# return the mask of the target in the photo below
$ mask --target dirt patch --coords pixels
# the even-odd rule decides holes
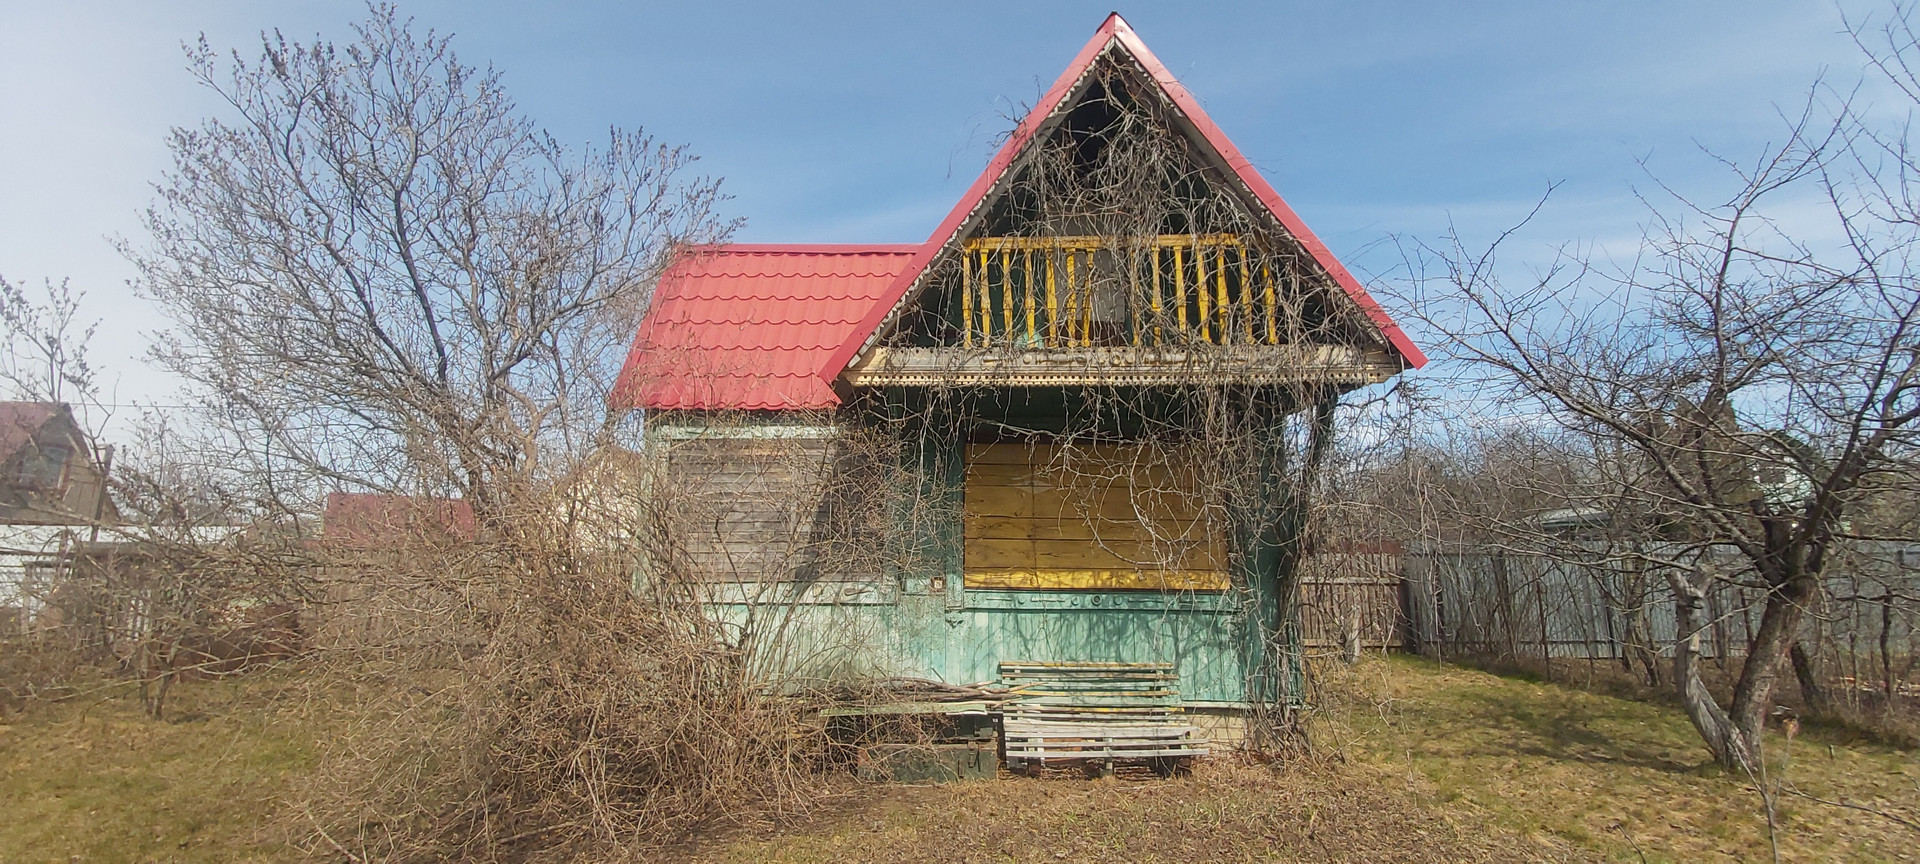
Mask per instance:
[[[1324,765],[1283,769],[1219,759],[1200,765],[1191,776],[1170,780],[1089,780],[1011,777],[936,787],[867,787],[805,825],[716,836],[663,857],[717,864],[765,861],[785,862],[1108,861],[1583,861],[1600,859],[1561,841],[1500,829],[1471,814],[1425,805],[1399,779],[1366,765]]]

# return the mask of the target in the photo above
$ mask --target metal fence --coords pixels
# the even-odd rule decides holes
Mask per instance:
[[[1519,660],[1559,658],[1616,659],[1639,646],[1670,657],[1676,629],[1671,592],[1663,574],[1604,564],[1597,552],[1592,563],[1503,550],[1414,548],[1403,556],[1410,648],[1434,655]],[[1910,675],[1920,642],[1915,620],[1920,617],[1920,546],[1862,541],[1843,548],[1829,567],[1825,593],[1808,612],[1801,635],[1838,679],[1890,688]],[[1765,591],[1729,582],[1717,585],[1708,596],[1709,625],[1703,634],[1703,655],[1713,657],[1742,654],[1757,628]]]

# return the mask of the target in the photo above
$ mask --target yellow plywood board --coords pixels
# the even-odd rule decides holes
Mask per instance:
[[[1142,449],[1110,444],[1079,446],[1066,453],[1051,445],[969,445],[963,526],[966,583],[973,587],[1198,590],[1226,589],[1226,547],[1215,526],[1203,519],[1202,500],[1192,493],[1192,473],[1170,467]]]
[[[1030,520],[1034,518],[1034,497],[1031,490],[1020,487],[976,485],[970,482],[965,494],[964,513],[969,516],[996,516]]]
[[[1031,517],[968,512],[963,519],[964,536],[968,538],[996,538],[1013,539],[1157,542],[1166,545],[1195,545],[1209,542],[1207,525],[1190,520],[1089,519],[1076,516],[1052,517]]]
[[[968,476],[972,479],[976,477],[995,485],[1030,485],[1036,481],[1035,470],[1023,463],[1016,464],[1002,463],[978,463],[969,466]]]
[[[1225,557],[1220,549],[1211,547],[1185,548],[1173,545],[1123,541],[1092,542],[1068,540],[1034,540],[1033,545],[1034,565],[1041,568],[1142,569],[1193,569],[1208,570],[1225,569]]]
[[[1029,510],[1036,518],[1095,522],[1118,521],[1134,521],[1156,524],[1162,521],[1191,523],[1203,515],[1191,497],[1161,493],[1128,494],[1123,490],[1112,489],[1093,491],[1058,488],[1038,488],[1032,490]]]
[[[1088,569],[1000,568],[966,572],[966,580],[968,587],[983,588],[1045,590],[1150,590],[1173,591],[1225,591],[1231,587],[1230,577],[1222,571]]]
[[[967,459],[970,472],[974,466],[995,464],[1026,466],[1033,463],[1029,456],[1035,448],[1025,444],[970,444],[967,448]]]
[[[988,539],[969,539],[965,543],[965,567],[970,572],[974,569],[1032,568],[1037,556],[1033,540]]]

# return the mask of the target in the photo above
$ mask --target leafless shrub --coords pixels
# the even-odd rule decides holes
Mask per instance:
[[[318,697],[347,711],[349,732],[328,745],[317,785],[297,802],[301,845],[322,857],[394,860],[517,858],[656,841],[733,809],[796,804],[819,741],[803,720],[806,703],[774,691],[697,605],[633,591],[634,527],[655,520],[625,488],[621,425],[606,400],[626,339],[662,262],[681,244],[723,238],[729,227],[712,216],[717,185],[686,173],[690,157],[638,134],[614,133],[604,149],[577,156],[518,116],[493,72],[460,65],[443,36],[419,36],[389,7],[377,6],[349,45],[301,45],[271,34],[258,61],[224,60],[203,44],[189,52],[197,76],[228,103],[233,118],[174,133],[175,164],[147,221],[154,245],[131,250],[146,290],[179,327],[157,359],[191,381],[208,406],[204,457],[230,470],[263,517],[310,525],[330,491],[360,492],[416,513],[357,535],[334,524],[289,540],[290,564],[308,584],[313,638],[306,666]]]

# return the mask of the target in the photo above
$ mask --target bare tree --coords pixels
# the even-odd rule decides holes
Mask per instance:
[[[24,288],[0,277],[0,336],[5,339],[6,349],[0,356],[0,375],[17,398],[47,402],[98,401],[97,373],[88,358],[88,348],[98,323],[84,321],[78,308],[85,292],[75,292],[67,280],[43,282],[43,300],[30,296]]]
[[[193,73],[228,104],[232,116],[171,134],[174,163],[145,219],[152,246],[127,249],[140,270],[140,287],[177,323],[156,353],[245,431],[259,461],[273,470],[388,491],[463,495],[481,509],[498,508],[509,488],[541,473],[558,453],[583,453],[610,420],[603,400],[650,282],[675,244],[715,239],[729,228],[716,220],[717,182],[687,174],[692,156],[637,132],[614,131],[603,148],[574,152],[518,114],[495,72],[461,65],[443,35],[416,36],[391,6],[376,6],[350,46],[293,43],[276,33],[264,40],[259,61],[222,60],[203,40],[189,51]]]
[[[537,128],[509,100],[497,73],[460,64],[445,35],[419,34],[390,6],[376,6],[348,44],[301,44],[271,33],[256,60],[218,55],[203,41],[189,49],[192,72],[227,104],[224,116],[171,134],[173,162],[144,221],[152,243],[125,249],[140,270],[139,286],[174,322],[155,354],[203,400],[226,465],[243,481],[232,493],[268,519],[313,512],[324,491],[379,492],[408,513],[351,549],[301,545],[321,566],[363,583],[355,598],[402,597],[411,633],[387,643],[411,676],[367,705],[369,738],[331,753],[327,799],[308,802],[315,846],[354,858],[519,855],[538,845],[639,839],[758,795],[785,795],[781,773],[801,764],[788,708],[738,674],[737,651],[711,636],[698,606],[647,605],[632,592],[633,562],[618,546],[636,518],[607,397],[652,284],[676,247],[723,240],[733,226],[717,217],[718,181],[693,175],[687,151],[617,129],[600,148],[571,149]]]
[[[1665,574],[1679,622],[1672,679],[1688,715],[1720,763],[1756,771],[1770,695],[1807,612],[1867,490],[1887,473],[1905,471],[1920,428],[1920,285],[1911,262],[1920,237],[1905,206],[1920,176],[1904,163],[1890,169],[1870,151],[1884,148],[1843,105],[1834,124],[1821,122],[1811,101],[1783,144],[1751,163],[1724,162],[1738,180],[1738,192],[1719,205],[1705,206],[1674,193],[1674,208],[1656,209],[1638,261],[1611,272],[1576,254],[1564,253],[1544,274],[1517,287],[1503,283],[1495,260],[1501,241],[1471,253],[1456,239],[1439,253],[1425,320],[1517,408],[1584,441],[1590,467],[1567,492],[1570,502],[1605,514],[1610,563]],[[1707,599],[1717,585],[1729,582],[1757,589],[1763,598],[1753,638],[1726,703],[1709,692],[1699,669],[1701,638],[1712,622]],[[1772,211],[1805,192],[1825,201],[1826,225],[1789,229]],[[1822,229],[1842,239],[1830,244],[1808,239]],[[1520,533],[1539,527],[1513,520],[1505,527]]]

